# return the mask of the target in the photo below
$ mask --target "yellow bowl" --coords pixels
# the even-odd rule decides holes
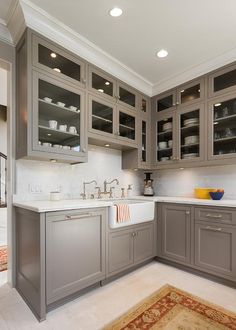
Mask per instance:
[[[213,188],[196,188],[194,189],[195,195],[195,197],[199,199],[211,199],[211,197],[209,193],[210,192],[215,191],[215,189]]]

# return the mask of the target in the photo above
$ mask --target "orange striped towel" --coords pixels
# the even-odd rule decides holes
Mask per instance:
[[[117,212],[117,222],[120,223],[124,222],[129,221],[131,220],[130,213],[130,209],[128,204],[116,204]]]

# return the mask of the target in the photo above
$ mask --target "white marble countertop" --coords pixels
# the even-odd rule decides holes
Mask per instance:
[[[40,213],[45,212],[60,211],[67,210],[88,208],[107,207],[112,206],[118,199],[114,199],[109,200],[105,199],[97,200],[98,199],[93,200],[71,199],[72,200],[49,201],[50,200],[40,201],[32,201],[16,202],[12,205]],[[236,208],[236,200],[229,200],[223,199],[219,201],[200,199],[185,197],[180,197],[158,196],[151,197],[141,196],[135,196],[125,199],[143,200],[157,202],[175,203],[184,204],[200,205],[210,206],[229,207]]]

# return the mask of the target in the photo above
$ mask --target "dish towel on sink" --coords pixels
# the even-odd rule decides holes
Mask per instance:
[[[129,221],[131,220],[130,213],[130,209],[128,204],[117,204],[115,205],[117,209],[117,218],[116,218],[118,223],[120,223],[124,222]]]

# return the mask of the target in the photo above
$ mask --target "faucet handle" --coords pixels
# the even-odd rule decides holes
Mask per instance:
[[[125,198],[125,188],[121,188],[121,198]]]
[[[98,190],[98,199],[101,199],[101,189],[98,185],[97,187],[94,188]]]
[[[82,200],[86,200],[86,194],[85,193],[81,193],[80,196],[84,199]]]
[[[110,187],[109,195],[110,193],[109,198],[113,198],[113,189],[115,189],[115,187]]]

